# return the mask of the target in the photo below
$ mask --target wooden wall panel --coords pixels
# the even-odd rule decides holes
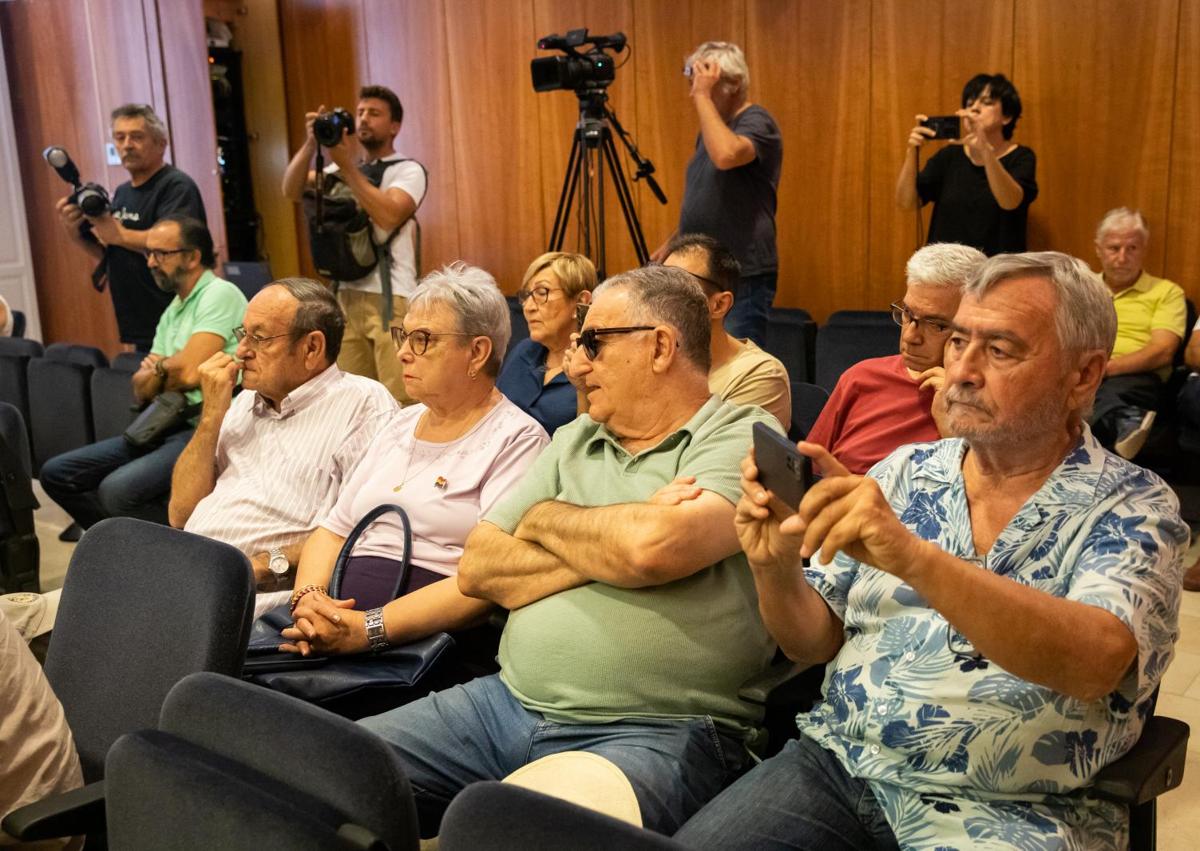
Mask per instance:
[[[388,86],[398,93],[405,110],[405,118],[396,144],[399,151],[420,161],[429,171],[428,193],[417,215],[422,227],[422,268],[423,273],[460,257],[458,192],[459,188],[451,122],[447,120],[450,97],[449,66],[444,7],[439,3],[412,3],[390,9],[376,3],[365,3],[363,24],[366,31],[364,81]]]
[[[1016,0],[1014,76],[1029,115],[1018,129],[1018,138],[1037,153],[1040,196],[1030,209],[1030,247],[1064,250],[1094,263],[1093,229],[1105,211],[1120,204],[1142,209],[1154,229],[1163,230],[1167,209],[1167,189],[1179,0],[1147,0],[1134,4],[1116,0],[1062,0],[1052,3]],[[1161,269],[1165,241],[1152,238],[1147,251],[1147,268]]]
[[[755,96],[778,120],[785,145],[777,223],[780,258],[777,306],[803,306],[821,316],[848,303],[868,302],[868,182],[870,99],[869,36],[871,11],[868,0],[827,3],[816,0],[785,4],[764,0],[752,0],[748,6],[747,56],[759,95]]]
[[[1155,229],[1153,239],[1163,242],[1165,258],[1161,273],[1183,286],[1194,301],[1200,303],[1200,231],[1197,227],[1197,210],[1200,205],[1200,90],[1196,87],[1200,75],[1200,1],[1188,0],[1182,4],[1177,50],[1178,66],[1175,77],[1173,129],[1170,150],[1169,199],[1166,224]]]

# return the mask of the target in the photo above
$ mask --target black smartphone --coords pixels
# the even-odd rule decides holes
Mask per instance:
[[[810,459],[800,453],[788,439],[763,423],[755,423],[753,427],[753,442],[759,482],[774,495],[780,505],[775,510],[786,509],[786,513],[795,513],[802,498],[812,483],[813,476]]]
[[[589,309],[589,304],[585,303],[577,303],[575,310],[575,315],[577,327],[577,331],[581,332]]]
[[[961,139],[961,118],[955,114],[947,116],[931,116],[921,122],[921,126],[934,130],[934,139]]]

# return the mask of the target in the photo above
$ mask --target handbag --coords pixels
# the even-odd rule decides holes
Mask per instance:
[[[186,394],[177,390],[169,390],[158,394],[126,429],[123,434],[125,441],[135,449],[149,448],[156,445],[172,434],[188,426],[189,420],[199,412],[201,406],[189,404]]]
[[[369,690],[411,689],[419,685],[454,648],[454,638],[443,632],[377,653],[368,651],[360,654],[332,656],[307,656],[278,651],[278,646],[287,641],[280,632],[292,624],[292,616],[286,604],[266,613],[253,623],[242,678],[313,703],[328,702]],[[329,596],[340,599],[342,583],[354,545],[369,525],[382,515],[390,512],[398,515],[402,526],[404,543],[401,567],[392,590],[393,599],[407,591],[411,576],[411,526],[406,512],[395,504],[383,504],[373,509],[362,518],[347,537],[337,557],[329,585]]]

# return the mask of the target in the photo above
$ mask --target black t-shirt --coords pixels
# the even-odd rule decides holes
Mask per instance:
[[[917,177],[917,190],[923,204],[933,200],[934,206],[927,243],[952,242],[976,247],[988,256],[1004,253],[1026,252],[1027,207],[1037,198],[1036,157],[1030,148],[1020,145],[999,159],[1001,164],[1025,192],[1022,201],[1014,210],[1005,210],[999,206],[988,185],[985,168],[972,163],[961,146],[951,145],[943,148],[931,157]]]
[[[733,253],[741,265],[741,274],[748,277],[778,270],[775,219],[783,150],[780,130],[771,115],[760,106],[752,105],[733,118],[729,126],[735,134],[749,138],[754,145],[756,158],[748,164],[724,171],[717,169],[710,159],[704,146],[702,136],[698,135],[695,152],[687,167],[678,233],[703,233],[720,241]]]
[[[154,282],[142,253],[115,246],[106,247],[104,260],[121,340],[148,351],[160,316],[174,296],[159,289]],[[112,199],[113,215],[126,229],[145,232],[166,215],[178,213],[206,221],[205,209],[198,187],[189,176],[167,163],[147,181],[135,188],[128,181],[117,187]]]

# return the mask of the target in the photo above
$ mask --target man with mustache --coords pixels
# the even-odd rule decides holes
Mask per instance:
[[[149,229],[166,216],[179,213],[205,222],[205,209],[198,187],[188,175],[163,160],[168,143],[166,126],[149,105],[127,104],[117,107],[111,114],[112,143],[131,179],[117,187],[112,197],[111,212],[89,218],[65,196],[56,205],[69,236],[100,261],[93,278],[102,289],[104,279],[110,288],[121,341],[142,352],[149,351],[159,317],[172,298],[155,286],[143,257]]]
[[[864,477],[828,477],[805,494],[797,513],[782,518],[771,509],[752,457],[745,459],[736,526],[756,583],[760,611],[770,632],[790,659],[827,666],[823,702],[797,718],[800,736],[717,797],[682,829],[678,837],[690,848],[875,848],[990,847],[1114,849],[1128,847],[1128,810],[1089,794],[1095,773],[1135,744],[1178,635],[1181,559],[1189,537],[1174,494],[1162,480],[1101,447],[1085,423],[1116,335],[1116,317],[1108,291],[1081,261],[1055,252],[990,257],[968,284],[953,322],[946,355],[947,430],[955,438],[899,448]]]
[[[182,390],[192,405],[201,403],[199,366],[219,350],[232,355],[237,345],[233,332],[246,309],[247,301],[237,286],[216,276],[212,270],[215,260],[211,235],[202,221],[172,214],[157,223],[146,233],[146,265],[158,289],[173,296],[159,320],[150,351],[132,377],[133,394],[140,403],[148,403],[165,390]],[[173,465],[192,435],[193,420],[155,446],[137,449],[119,435],[57,456],[44,463],[38,478],[46,492],[85,530],[106,517],[131,516],[165,524]]]

